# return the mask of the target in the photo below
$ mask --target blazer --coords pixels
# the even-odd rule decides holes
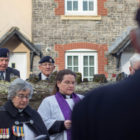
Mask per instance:
[[[75,106],[72,115],[72,140],[119,140],[140,139],[140,70],[137,70],[133,76],[129,76],[129,77],[119,82],[113,84],[100,87],[89,92],[87,96],[80,102]]]
[[[6,75],[5,80],[6,81],[10,82],[12,77],[15,76],[20,77],[20,72],[16,69],[12,69],[14,68],[7,67],[6,71]]]

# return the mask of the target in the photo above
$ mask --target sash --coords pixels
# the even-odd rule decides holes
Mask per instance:
[[[64,98],[61,94],[62,93],[58,92],[55,94],[55,96],[60,108],[65,119],[66,120],[71,120],[71,115],[72,111],[70,107]],[[78,97],[75,93],[72,93],[72,98],[75,104],[76,103],[79,101],[80,101],[79,95]],[[67,132],[67,140],[71,140],[71,133],[70,129],[65,131]]]

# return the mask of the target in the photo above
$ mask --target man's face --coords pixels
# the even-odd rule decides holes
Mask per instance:
[[[5,71],[8,66],[9,60],[9,58],[7,57],[0,57],[0,71]]]
[[[55,67],[53,63],[45,62],[39,65],[39,67],[40,71],[46,76],[48,77],[53,71]]]

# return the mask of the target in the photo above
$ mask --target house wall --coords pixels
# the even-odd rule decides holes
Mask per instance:
[[[19,28],[21,32],[25,34],[30,40],[31,38],[31,28],[32,12],[32,0],[0,0],[0,31],[0,37],[6,33],[11,27],[15,26]]]
[[[64,18],[64,0],[33,0],[33,17],[32,30],[33,42],[40,45],[44,54],[44,55],[48,54],[55,58],[58,62],[63,64],[64,60],[59,57],[60,53],[59,49],[55,49],[59,46],[66,46],[73,43],[83,43],[83,42],[92,44],[92,46],[96,45],[101,48],[105,46],[108,48],[115,40],[119,36],[130,26],[135,27],[136,25],[134,18],[135,12],[138,6],[139,2],[138,0],[98,0],[98,13],[97,17],[86,17],[79,18],[78,16],[73,18],[71,17]],[[104,49],[103,55],[99,56],[99,61],[106,61],[103,66],[102,73],[106,74],[110,80],[113,73],[116,73],[116,60],[114,57],[106,55],[107,49]],[[34,63],[34,70],[35,72],[38,64]],[[65,52],[64,50],[62,55],[63,57]],[[62,68],[60,65],[57,69]],[[107,57],[108,61],[105,60]],[[65,50],[67,48],[62,48]],[[49,51],[45,51],[49,49]]]

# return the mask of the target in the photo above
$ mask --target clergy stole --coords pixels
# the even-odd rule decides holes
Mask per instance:
[[[60,108],[65,119],[66,120],[71,120],[71,115],[72,111],[70,107],[64,98],[61,94],[62,93],[57,92],[55,95],[55,96]],[[76,103],[79,101],[80,101],[79,95],[78,97],[75,93],[72,93],[72,98],[75,104]],[[66,130],[67,134],[67,140],[71,140],[71,130],[69,129],[70,130]]]

